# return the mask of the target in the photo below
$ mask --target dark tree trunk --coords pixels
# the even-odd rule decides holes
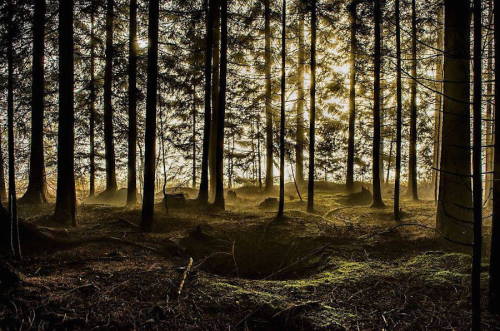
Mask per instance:
[[[47,203],[46,192],[46,183],[44,153],[43,132],[44,110],[44,91],[45,87],[44,68],[44,60],[45,46],[44,42],[45,32],[45,17],[46,7],[45,0],[37,0],[34,2],[33,35],[33,59],[32,82],[31,142],[30,157],[30,161],[29,182],[27,190],[22,199],[23,202],[37,205]]]
[[[311,9],[311,78],[310,101],[311,104],[310,111],[309,150],[309,165],[308,188],[308,193],[307,208],[309,212],[314,212],[314,193],[315,171],[315,144],[316,98],[316,45],[317,23],[316,0],[312,0],[311,3],[312,8]]]
[[[381,21],[380,1],[374,1],[374,22],[375,38],[374,61],[374,98],[373,121],[373,149],[372,162],[373,198],[372,207],[376,208],[385,207],[382,198],[380,176],[380,146],[381,132],[380,109],[380,94],[381,90],[380,85],[381,59],[381,31],[380,27]]]
[[[396,221],[400,221],[400,187],[402,140],[402,84],[401,61],[401,37],[400,14],[400,0],[395,0],[395,9],[396,31],[396,69],[397,81],[396,92],[397,96],[396,123],[396,153],[395,176],[394,201],[394,217]]]
[[[157,99],[158,77],[158,43],[159,21],[159,0],[149,0],[148,35],[149,44],[148,53],[147,76],[146,118],[145,137],[144,174],[144,178],[143,201],[141,227],[144,231],[148,232],[152,231],[154,216],[155,181],[156,165],[155,167],[156,153],[156,119]]]
[[[221,0],[220,4],[221,20],[221,50],[220,73],[220,80],[218,104],[216,131],[216,150],[215,159],[216,171],[215,176],[216,182],[214,206],[219,209],[225,209],[224,190],[224,171],[223,167],[224,163],[224,131],[226,99],[227,70],[228,50],[227,37],[228,39],[227,6],[227,0]]]
[[[197,164],[196,159],[197,155],[196,150],[196,142],[197,136],[196,132],[197,120],[196,97],[196,87],[193,83],[193,89],[192,94],[193,92],[192,101],[192,188],[196,188],[197,177],[196,179],[197,168]]]
[[[7,37],[7,94],[7,126],[8,132],[8,159],[9,169],[8,178],[9,184],[8,199],[8,203],[10,219],[10,243],[13,256],[20,260],[21,256],[21,252],[19,236],[19,229],[17,211],[16,184],[15,177],[15,165],[14,132],[14,73],[13,60],[14,52],[13,47],[14,31],[15,27],[13,22],[14,16],[14,7],[12,0],[8,0],[7,5],[8,16]]]
[[[306,63],[305,56],[305,39],[304,32],[305,10],[304,6],[300,3],[299,8],[298,37],[298,66],[297,89],[297,102],[296,125],[296,180],[298,185],[302,185],[304,182],[304,146],[305,142],[304,135],[304,111],[305,99],[304,76],[304,71]]]
[[[282,218],[284,214],[284,178],[285,156],[285,104],[286,98],[285,94],[286,90],[286,9],[286,0],[283,0],[282,5],[282,19],[281,26],[282,24],[281,39],[281,96],[280,119],[280,143],[279,147],[280,151],[280,170],[279,193],[279,202],[278,213],[277,217]]]
[[[473,32],[474,38],[473,64],[474,84],[473,113],[473,195],[474,219],[474,229],[473,254],[471,286],[472,290],[472,330],[481,330],[481,269],[482,247],[482,221],[483,215],[482,211],[483,207],[482,184],[482,115],[482,60],[482,9],[481,0],[473,0],[474,16],[474,28]]]
[[[257,148],[258,168],[258,178],[259,190],[262,190],[263,183],[262,182],[262,166],[261,145],[261,117],[259,113],[257,120]]]
[[[348,140],[347,170],[346,179],[346,187],[348,191],[352,191],[354,187],[354,170],[355,148],[355,133],[356,111],[356,68],[357,46],[356,30],[357,28],[357,0],[352,0],[349,6],[350,20],[350,62],[349,77],[350,81],[349,94],[349,117]]]
[[[264,0],[265,10],[265,84],[265,102],[266,124],[266,168],[265,191],[269,193],[273,190],[274,181],[273,168],[273,118],[272,101],[271,78],[271,69],[272,65],[271,50],[271,17],[270,0]]]
[[[444,86],[442,137],[440,174],[439,197],[437,216],[437,229],[443,236],[458,241],[470,243],[472,239],[472,203],[471,180],[470,123],[470,71],[469,67],[470,55],[470,12],[469,1],[463,0],[445,0],[445,21]]]
[[[490,262],[489,275],[489,310],[493,313],[500,314],[500,122],[495,121],[494,134],[494,156],[493,181],[492,185],[493,193],[493,207]],[[498,67],[500,63],[500,1],[494,0],[494,7],[494,49],[495,63],[494,80],[500,82],[500,71]],[[494,97],[495,101],[500,100],[500,84],[495,84],[494,91]],[[495,102],[494,107],[494,117],[500,120],[500,103]]]
[[[137,0],[130,0],[129,40],[129,64],[128,77],[129,81],[128,94],[129,98],[128,129],[128,165],[127,206],[132,207],[136,205],[137,201],[137,166],[136,162],[137,146],[137,63],[137,55],[138,51],[137,46]]]
[[[487,97],[486,116],[485,126],[486,124],[486,146],[493,146],[494,142],[493,131],[494,122],[493,111],[493,107],[494,99],[492,98],[493,92],[493,59],[494,55],[493,50],[493,38],[489,37],[487,39],[487,65],[486,72],[487,89],[486,93]],[[494,153],[493,148],[489,147],[486,149],[485,170],[486,171],[485,178],[484,197],[486,209],[489,211],[492,207],[492,190]],[[493,0],[488,1],[489,14],[491,18],[493,14]]]
[[[107,0],[106,11],[106,40],[105,61],[104,84],[104,133],[105,153],[106,175],[106,192],[113,192],[117,190],[114,142],[112,94],[113,68],[113,58],[114,54],[113,45],[114,21],[114,0]]]
[[[417,56],[417,34],[416,11],[416,0],[412,0],[412,47],[411,72],[412,78],[410,81],[410,130],[409,153],[408,176],[408,195],[414,200],[418,200],[417,181],[417,102]]]
[[[90,161],[89,196],[91,198],[95,196],[95,177],[96,173],[95,156],[95,130],[96,112],[95,108],[96,100],[96,90],[95,67],[95,61],[96,57],[95,50],[96,45],[95,32],[95,11],[96,7],[94,2],[92,2],[91,15],[91,28],[90,45],[91,49],[90,62],[91,60],[90,69],[90,98],[89,121],[89,131],[90,149],[89,153]]]
[[[220,45],[221,39],[220,24],[220,0],[217,0],[217,5],[214,9],[213,24],[213,54],[212,58],[213,62],[212,87],[212,115],[210,133],[209,167],[210,171],[210,195],[213,199],[215,195],[216,183],[216,162],[215,158],[216,150],[217,123],[218,119],[217,119],[219,107],[219,96],[220,74]]]
[[[5,165],[4,154],[3,149],[1,143],[1,133],[0,135],[0,206],[3,206],[3,202],[7,200],[7,193],[5,183],[5,168],[4,170]]]
[[[76,199],[74,169],[74,61],[73,12],[73,0],[59,0],[59,109],[58,132],[58,160],[57,167],[58,171],[55,218],[60,223],[76,226]]]
[[[214,11],[217,6],[218,0],[206,0],[205,4],[206,8],[206,38],[205,61],[204,76],[205,74],[204,109],[204,128],[202,154],[201,172],[200,185],[198,199],[201,203],[206,204],[208,203],[209,187],[209,158],[210,138],[212,111],[212,106],[211,102],[212,94],[212,68],[214,21]]]

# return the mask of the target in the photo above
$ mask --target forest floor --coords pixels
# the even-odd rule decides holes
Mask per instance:
[[[372,209],[366,206],[363,195],[348,196],[327,185],[317,190],[317,213],[305,213],[306,203],[293,194],[287,194],[285,218],[276,222],[274,200],[258,206],[265,198],[246,188],[240,189],[228,200],[226,212],[201,211],[188,201],[185,207],[166,210],[161,203],[157,207],[154,233],[144,234],[137,230],[141,211],[101,204],[81,204],[78,212],[79,228],[57,229],[48,216],[53,205],[37,210],[22,207],[21,212],[29,221],[43,227],[57,238],[69,243],[67,247],[49,247],[28,254],[13,266],[22,273],[22,285],[9,294],[0,296],[0,329],[97,329],[228,330],[235,329],[256,330],[321,330],[422,329],[467,330],[470,325],[470,253],[468,248],[454,245],[437,237],[432,229],[435,222],[435,204],[431,201],[414,202],[403,200],[403,220],[397,224],[393,219],[391,205],[384,209]],[[483,316],[483,329],[495,329],[500,323],[485,312]],[[487,271],[482,277],[483,289],[487,289]],[[194,259],[190,271],[185,273],[189,258]]]

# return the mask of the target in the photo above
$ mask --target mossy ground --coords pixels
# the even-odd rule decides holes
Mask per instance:
[[[1,298],[0,325],[5,328],[70,329],[185,329],[226,330],[231,329],[300,330],[443,329],[466,330],[470,325],[470,253],[468,248],[456,246],[437,237],[433,231],[425,227],[404,225],[416,223],[433,228],[435,208],[432,201],[403,201],[404,219],[398,224],[392,218],[392,208],[373,209],[351,200],[337,186],[326,184],[317,191],[315,214],[305,212],[305,202],[288,186],[285,219],[275,221],[275,210],[257,208],[266,196],[255,194],[255,188],[236,189],[237,197],[229,200],[226,213],[194,208],[174,209],[167,214],[162,206],[158,205],[155,231],[151,234],[142,233],[133,225],[139,223],[140,211],[104,205],[81,205],[79,211],[79,228],[56,232],[61,238],[75,240],[101,237],[118,238],[116,241],[98,242],[52,253],[37,252],[14,265],[24,274],[24,285]],[[21,213],[37,224],[52,227],[49,207],[35,210],[24,208]],[[189,274],[180,297],[176,296],[182,273],[189,257],[194,257],[194,268]],[[485,312],[483,320],[483,329],[495,329],[500,323]],[[486,299],[487,273],[482,278]]]

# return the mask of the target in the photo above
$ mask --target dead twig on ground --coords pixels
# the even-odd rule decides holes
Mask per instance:
[[[185,282],[190,271],[191,271],[193,264],[193,259],[194,258],[190,257],[183,273],[181,279],[179,286],[176,292],[177,299],[178,298],[179,298],[181,294],[185,284]]]

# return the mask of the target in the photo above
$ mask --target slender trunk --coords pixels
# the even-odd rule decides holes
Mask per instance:
[[[210,132],[210,147],[209,158],[210,180],[210,194],[213,198],[215,196],[216,180],[216,162],[215,158],[217,141],[216,140],[218,110],[219,108],[218,104],[219,96],[220,74],[220,44],[221,40],[220,25],[220,0],[218,0],[216,9],[214,7],[213,28],[213,60],[212,93],[212,118]]]
[[[283,0],[282,5],[282,19],[281,48],[281,96],[280,119],[280,171],[279,194],[279,205],[277,218],[282,218],[284,214],[284,178],[285,156],[285,106],[286,74],[286,0]]]
[[[196,87],[193,83],[192,109],[192,187],[195,188],[197,179],[196,177],[197,167],[196,159],[197,155],[196,150],[196,127],[197,123],[196,96]]]
[[[438,202],[439,174],[440,155],[442,123],[442,113],[443,99],[442,95],[443,87],[443,57],[440,53],[436,63],[436,72],[435,76],[436,84],[435,104],[434,121],[434,136],[433,159],[432,185],[434,192],[434,200]],[[440,26],[438,32],[437,44],[436,46],[438,50],[444,50],[444,30]],[[437,20],[439,24],[443,24],[443,13],[444,7],[441,6],[438,10]]]
[[[470,27],[469,0],[445,0],[445,29],[444,86],[442,136],[440,172],[439,198],[437,216],[437,229],[444,236],[453,240],[470,243],[472,239],[472,203],[471,180],[470,125],[470,88],[469,84],[470,78],[469,62],[470,58]]]
[[[257,123],[257,148],[258,168],[258,178],[259,190],[262,190],[262,169],[261,142],[261,119],[260,114],[258,114]]]
[[[18,259],[21,259],[21,252],[19,236],[19,231],[17,211],[16,184],[15,177],[15,165],[14,132],[14,74],[13,59],[14,21],[14,8],[12,0],[8,0],[7,5],[8,16],[7,37],[7,67],[7,111],[8,147],[8,163],[9,167],[8,178],[9,183],[8,198],[8,202],[10,221],[10,243],[13,256]]]
[[[1,143],[2,139],[0,133],[0,206],[2,206],[3,202],[7,200],[7,193],[5,183],[5,171],[4,169],[5,165],[4,154],[3,149]]]
[[[380,140],[381,134],[380,111],[380,83],[381,61],[381,45],[380,40],[381,32],[380,28],[381,18],[380,2],[375,0],[374,5],[375,46],[374,65],[374,98],[373,121],[373,151],[372,160],[373,164],[372,169],[373,191],[373,200],[372,207],[379,208],[384,206],[382,199],[380,177]]]
[[[95,60],[96,56],[95,51],[96,42],[95,35],[95,4],[96,3],[92,2],[91,21],[91,28],[90,45],[91,49],[90,60],[90,98],[89,121],[89,136],[90,144],[89,159],[90,167],[89,190],[89,197],[94,197],[95,193],[95,176],[96,172],[95,157],[95,127],[96,113],[95,109],[96,99],[96,90],[95,67]]]
[[[494,157],[493,180],[493,199],[491,245],[489,276],[489,310],[493,313],[500,314],[500,123],[495,121],[494,132]],[[495,61],[494,80],[500,82],[500,71],[497,66],[500,62],[500,1],[495,0],[493,12],[494,18],[494,51]],[[494,101],[500,100],[500,84],[494,84]],[[495,101],[494,108],[494,117],[500,120],[500,104]]]
[[[396,37],[396,76],[397,74],[396,89],[397,106],[396,113],[396,153],[395,176],[394,199],[394,217],[396,221],[400,221],[400,186],[401,164],[402,134],[402,84],[401,61],[401,37],[400,14],[400,0],[395,0]]]
[[[410,82],[410,127],[409,156],[408,175],[408,195],[414,200],[418,200],[417,181],[417,101],[417,57],[417,35],[416,12],[416,0],[412,0],[412,49],[411,72],[412,78]]]
[[[494,119],[493,114],[493,105],[494,99],[492,98],[493,90],[493,55],[494,57],[493,48],[493,40],[488,37],[487,66],[487,74],[486,78],[487,82],[487,91],[486,93],[487,97],[486,118],[488,122],[486,122],[486,145],[491,147],[494,143],[493,130],[493,123]],[[493,171],[493,163],[494,153],[493,148],[489,147],[486,150],[485,171],[486,169],[485,179],[484,198],[486,207],[489,211],[492,207],[492,199],[491,195],[492,191]],[[488,1],[491,16],[492,13],[492,0]]]
[[[316,0],[312,0],[311,6],[311,70],[310,107],[310,119],[309,142],[309,166],[307,211],[314,212],[314,193],[315,171],[315,148],[316,104],[316,45],[317,23]]]
[[[45,33],[45,19],[46,5],[45,0],[36,0],[34,8],[33,29],[33,59],[32,82],[31,140],[30,159],[29,183],[27,190],[22,200],[27,203],[39,205],[47,202],[46,193],[46,180],[45,171],[43,133],[44,107],[45,71],[44,73],[45,47],[44,41]]]
[[[128,129],[128,165],[127,206],[132,207],[137,204],[137,167],[136,163],[137,145],[137,66],[137,55],[138,51],[137,42],[137,0],[130,0],[129,35],[129,64],[128,77],[129,81],[128,94],[129,98]]]
[[[481,0],[473,0],[474,16],[474,46],[473,59],[474,89],[473,112],[473,185],[474,226],[473,255],[471,284],[472,290],[472,330],[481,330],[481,275],[482,241],[482,221],[483,215],[482,211],[483,207],[482,184],[482,117],[482,49],[482,15]]]
[[[213,32],[215,6],[217,7],[218,0],[206,0],[205,4],[206,18],[206,37],[205,60],[205,64],[204,73],[205,77],[204,106],[204,129],[203,138],[202,157],[201,170],[200,185],[198,199],[201,203],[206,204],[208,203],[209,187],[209,159],[210,137],[211,126],[212,108],[211,100],[212,94],[212,67],[213,45]]]
[[[354,169],[355,147],[355,133],[356,111],[356,64],[357,42],[356,36],[357,20],[357,7],[356,9],[357,0],[352,0],[349,8],[350,16],[350,64],[349,75],[350,79],[349,98],[349,118],[348,141],[347,169],[346,182],[346,187],[348,191],[352,191],[354,187]]]
[[[224,190],[224,173],[223,169],[224,163],[224,139],[226,96],[227,74],[228,40],[227,5],[227,0],[221,0],[220,4],[221,12],[221,44],[220,80],[217,117],[216,132],[216,152],[215,156],[216,170],[215,176],[216,182],[214,206],[219,209],[225,209]]]
[[[298,67],[297,90],[297,102],[296,125],[296,180],[298,185],[302,185],[304,182],[304,146],[305,142],[304,135],[304,116],[305,94],[304,82],[305,56],[305,42],[304,29],[305,11],[302,5],[299,5],[298,40]]]
[[[265,104],[266,126],[266,168],[265,191],[268,193],[272,191],[274,183],[273,166],[273,118],[272,101],[271,78],[271,69],[272,65],[271,50],[271,17],[270,0],[264,0],[265,10],[265,84]]]
[[[59,106],[58,135],[57,190],[56,197],[55,218],[59,223],[77,226],[76,213],[76,199],[74,165],[74,59],[73,12],[73,0],[59,0]]]
[[[381,29],[380,36],[381,60],[380,82],[380,126],[381,130],[380,141],[380,167],[379,171],[380,181],[383,185],[384,182],[385,164],[385,136],[386,132],[385,127],[385,118],[386,114],[385,103],[386,100],[384,94],[386,87],[385,75],[384,48],[384,20],[385,0],[380,0],[380,10],[381,14],[380,29]]]
[[[104,85],[104,133],[105,153],[106,175],[106,192],[113,192],[117,190],[115,162],[113,119],[112,92],[113,70],[113,58],[114,54],[113,45],[114,21],[114,0],[107,0],[106,13],[106,39],[105,62]]]
[[[155,175],[156,171],[155,163],[156,153],[156,122],[158,75],[158,42],[159,20],[159,0],[149,0],[148,31],[148,38],[149,44],[148,53],[147,76],[146,119],[144,146],[145,144],[144,167],[144,180],[143,199],[141,228],[147,232],[151,232],[154,220]]]
[[[385,181],[388,185],[390,176],[390,172],[392,165],[393,149],[394,141],[394,137],[391,137],[390,144],[388,159],[387,163],[386,176]]]

